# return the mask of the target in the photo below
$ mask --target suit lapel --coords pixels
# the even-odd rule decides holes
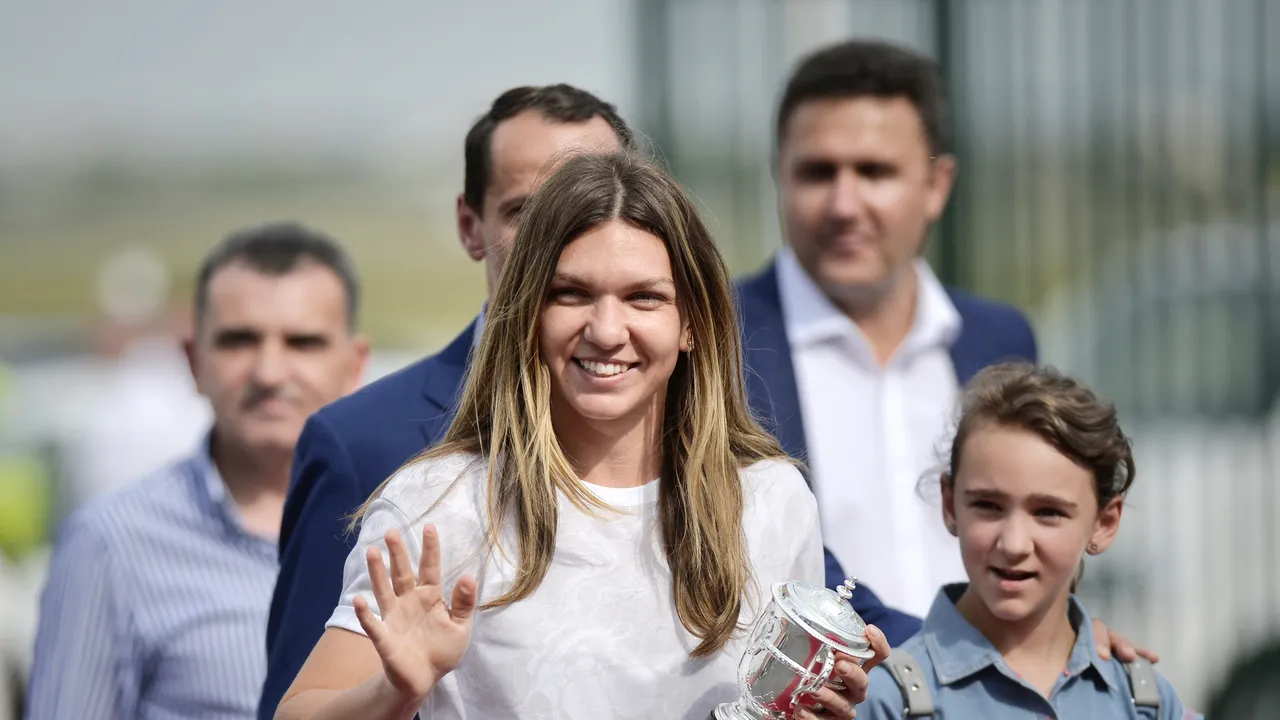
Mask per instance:
[[[971,324],[962,312],[962,330],[950,349],[950,355],[959,384],[963,387],[986,365],[985,354],[979,344],[975,340],[975,333],[967,330]]]
[[[786,332],[777,279],[776,262],[771,264],[758,275],[743,282],[739,287],[746,384],[752,409],[779,441],[785,451],[794,458],[805,461],[807,457],[807,447],[789,341]]]
[[[469,364],[475,329],[474,321],[443,350],[428,361],[424,381],[423,392],[428,403],[428,414],[421,426],[427,445],[433,445],[442,437],[455,410]]]
[[[990,333],[989,318],[980,315],[980,308],[975,306],[969,299],[947,287],[947,294],[961,318],[961,331],[949,350],[959,384],[962,388],[980,371],[998,359]]]

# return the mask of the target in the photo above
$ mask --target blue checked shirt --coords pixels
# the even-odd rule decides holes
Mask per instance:
[[[95,719],[254,718],[266,666],[264,638],[268,608],[277,572],[276,543],[247,533],[241,526],[235,506],[209,456],[206,443],[194,456],[157,472],[124,490],[91,501],[70,516],[60,529],[43,595],[28,700],[28,716],[33,719],[58,718]]]

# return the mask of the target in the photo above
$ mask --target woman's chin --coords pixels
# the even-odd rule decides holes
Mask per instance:
[[[637,414],[637,409],[634,403],[622,402],[620,398],[610,398],[599,397],[587,399],[583,402],[569,402],[569,409],[582,420],[594,423],[612,423],[624,420]]]

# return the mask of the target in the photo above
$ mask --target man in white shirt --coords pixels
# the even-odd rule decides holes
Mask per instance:
[[[771,427],[789,452],[805,461],[818,499],[825,544],[846,571],[873,586],[886,604],[922,617],[940,585],[965,578],[956,541],[944,528],[937,503],[929,502],[960,386],[984,366],[1010,358],[1036,359],[1036,344],[1029,323],[1018,310],[942,286],[921,254],[930,227],[942,214],[955,176],[956,161],[947,151],[947,109],[939,73],[931,60],[883,42],[850,41],[822,49],[801,60],[788,82],[778,111],[776,173],[787,245],[763,272],[741,284],[748,382],[755,407],[772,407]],[[866,537],[885,539],[869,553]]]

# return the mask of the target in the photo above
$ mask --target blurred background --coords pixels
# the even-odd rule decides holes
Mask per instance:
[[[0,690],[18,687],[27,670],[50,536],[74,506],[190,450],[209,415],[193,389],[175,339],[188,327],[193,273],[202,254],[228,230],[273,219],[294,218],[337,235],[353,253],[367,290],[362,322],[376,344],[369,380],[438,349],[475,315],[483,296],[483,272],[458,247],[452,207],[462,184],[462,139],[469,125],[504,88],[567,81],[614,102],[701,200],[735,273],[760,267],[780,242],[770,162],[773,107],[792,61],[817,45],[855,35],[896,40],[937,57],[949,82],[961,176],[948,213],[930,242],[930,257],[944,281],[1017,304],[1032,316],[1046,361],[1085,378],[1116,399],[1136,445],[1139,475],[1117,545],[1088,568],[1082,590],[1097,616],[1163,656],[1160,665],[1188,703],[1201,707],[1233,657],[1280,633],[1280,413],[1280,6],[1272,0],[587,0],[488,0],[482,3],[193,0],[0,0],[0,661]]]

